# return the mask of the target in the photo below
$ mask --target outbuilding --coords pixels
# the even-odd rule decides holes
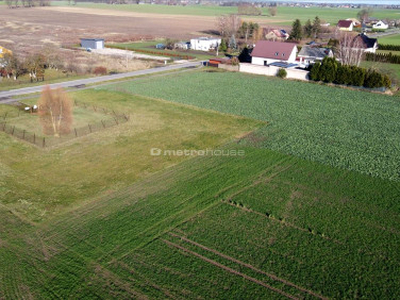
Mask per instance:
[[[90,48],[91,49],[104,49],[104,39],[96,38],[81,38],[81,47],[85,48],[86,49]]]

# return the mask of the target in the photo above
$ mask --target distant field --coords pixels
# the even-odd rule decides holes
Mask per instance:
[[[152,5],[145,4],[137,5],[133,4],[119,5],[111,5],[99,3],[78,2],[77,7],[96,8],[118,10],[146,13],[151,13],[173,15],[185,15],[208,16],[217,16],[223,14],[231,14],[239,12],[237,7],[216,6],[208,5],[192,5],[182,6]],[[278,14],[274,17],[269,16],[267,7],[262,9],[262,16],[256,17],[245,17],[248,18],[255,18],[259,20],[263,23],[273,22],[274,23],[287,25],[297,18],[304,22],[308,19],[312,19],[318,16],[323,20],[330,23],[335,24],[341,19],[348,18],[355,18],[359,9],[323,8],[306,8],[284,7],[278,7]],[[373,13],[373,17],[384,19],[395,19],[399,17],[400,10],[394,10],[376,9]],[[60,2],[57,1],[52,4],[66,6],[67,2],[64,1]]]
[[[134,94],[166,99],[171,101],[193,105],[226,113],[244,116],[269,122],[271,125],[260,130],[254,137],[257,145],[307,159],[388,179],[400,180],[397,154],[399,150],[400,137],[396,134],[400,129],[397,119],[400,113],[399,98],[338,88],[327,87],[309,83],[297,82],[230,72],[208,72],[200,71],[185,75],[178,75],[162,78],[112,85],[100,88],[110,90],[121,89]]]
[[[396,34],[394,35],[390,35],[382,37],[379,37],[378,42],[381,44],[387,44],[396,45],[400,45],[400,34]]]

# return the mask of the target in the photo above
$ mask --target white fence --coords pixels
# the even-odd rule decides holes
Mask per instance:
[[[276,76],[278,71],[280,68],[279,67],[271,66],[261,66],[255,65],[248,63],[240,63],[239,71],[242,72],[261,75],[272,76]],[[299,80],[308,81],[309,80],[308,75],[308,71],[296,69],[285,69],[287,73],[287,77],[285,78],[291,79],[295,79]]]

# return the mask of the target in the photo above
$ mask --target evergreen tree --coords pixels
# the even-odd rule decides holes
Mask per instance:
[[[290,40],[294,40],[299,41],[303,38],[302,37],[303,32],[301,23],[299,19],[297,19],[293,22],[292,29],[292,30],[289,37]]]
[[[321,64],[318,62],[316,62],[311,69],[309,75],[310,79],[314,81],[320,81],[320,72]]]
[[[305,24],[303,30],[304,31],[304,35],[308,38],[310,38],[313,32],[313,26],[310,20],[311,19],[308,19]]]
[[[219,47],[219,51],[224,52],[228,51],[227,50],[227,44],[225,39],[223,39],[222,38],[221,43]]]
[[[318,38],[318,36],[321,31],[321,22],[318,16],[316,16],[313,22],[312,29],[312,33],[314,36],[314,38]]]

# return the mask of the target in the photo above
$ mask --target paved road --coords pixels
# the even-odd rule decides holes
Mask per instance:
[[[197,61],[195,62],[191,62],[171,65],[149,69],[141,70],[130,72],[104,76],[83,79],[58,83],[50,84],[48,85],[52,88],[63,87],[63,88],[74,87],[82,85],[104,82],[110,80],[121,79],[129,77],[152,74],[167,71],[190,67],[200,66],[201,62]],[[41,92],[45,85],[41,85],[39,86],[29,87],[0,92],[0,99],[0,103],[8,102],[6,99],[10,97],[27,94],[38,92]],[[2,100],[1,98],[6,98]]]

